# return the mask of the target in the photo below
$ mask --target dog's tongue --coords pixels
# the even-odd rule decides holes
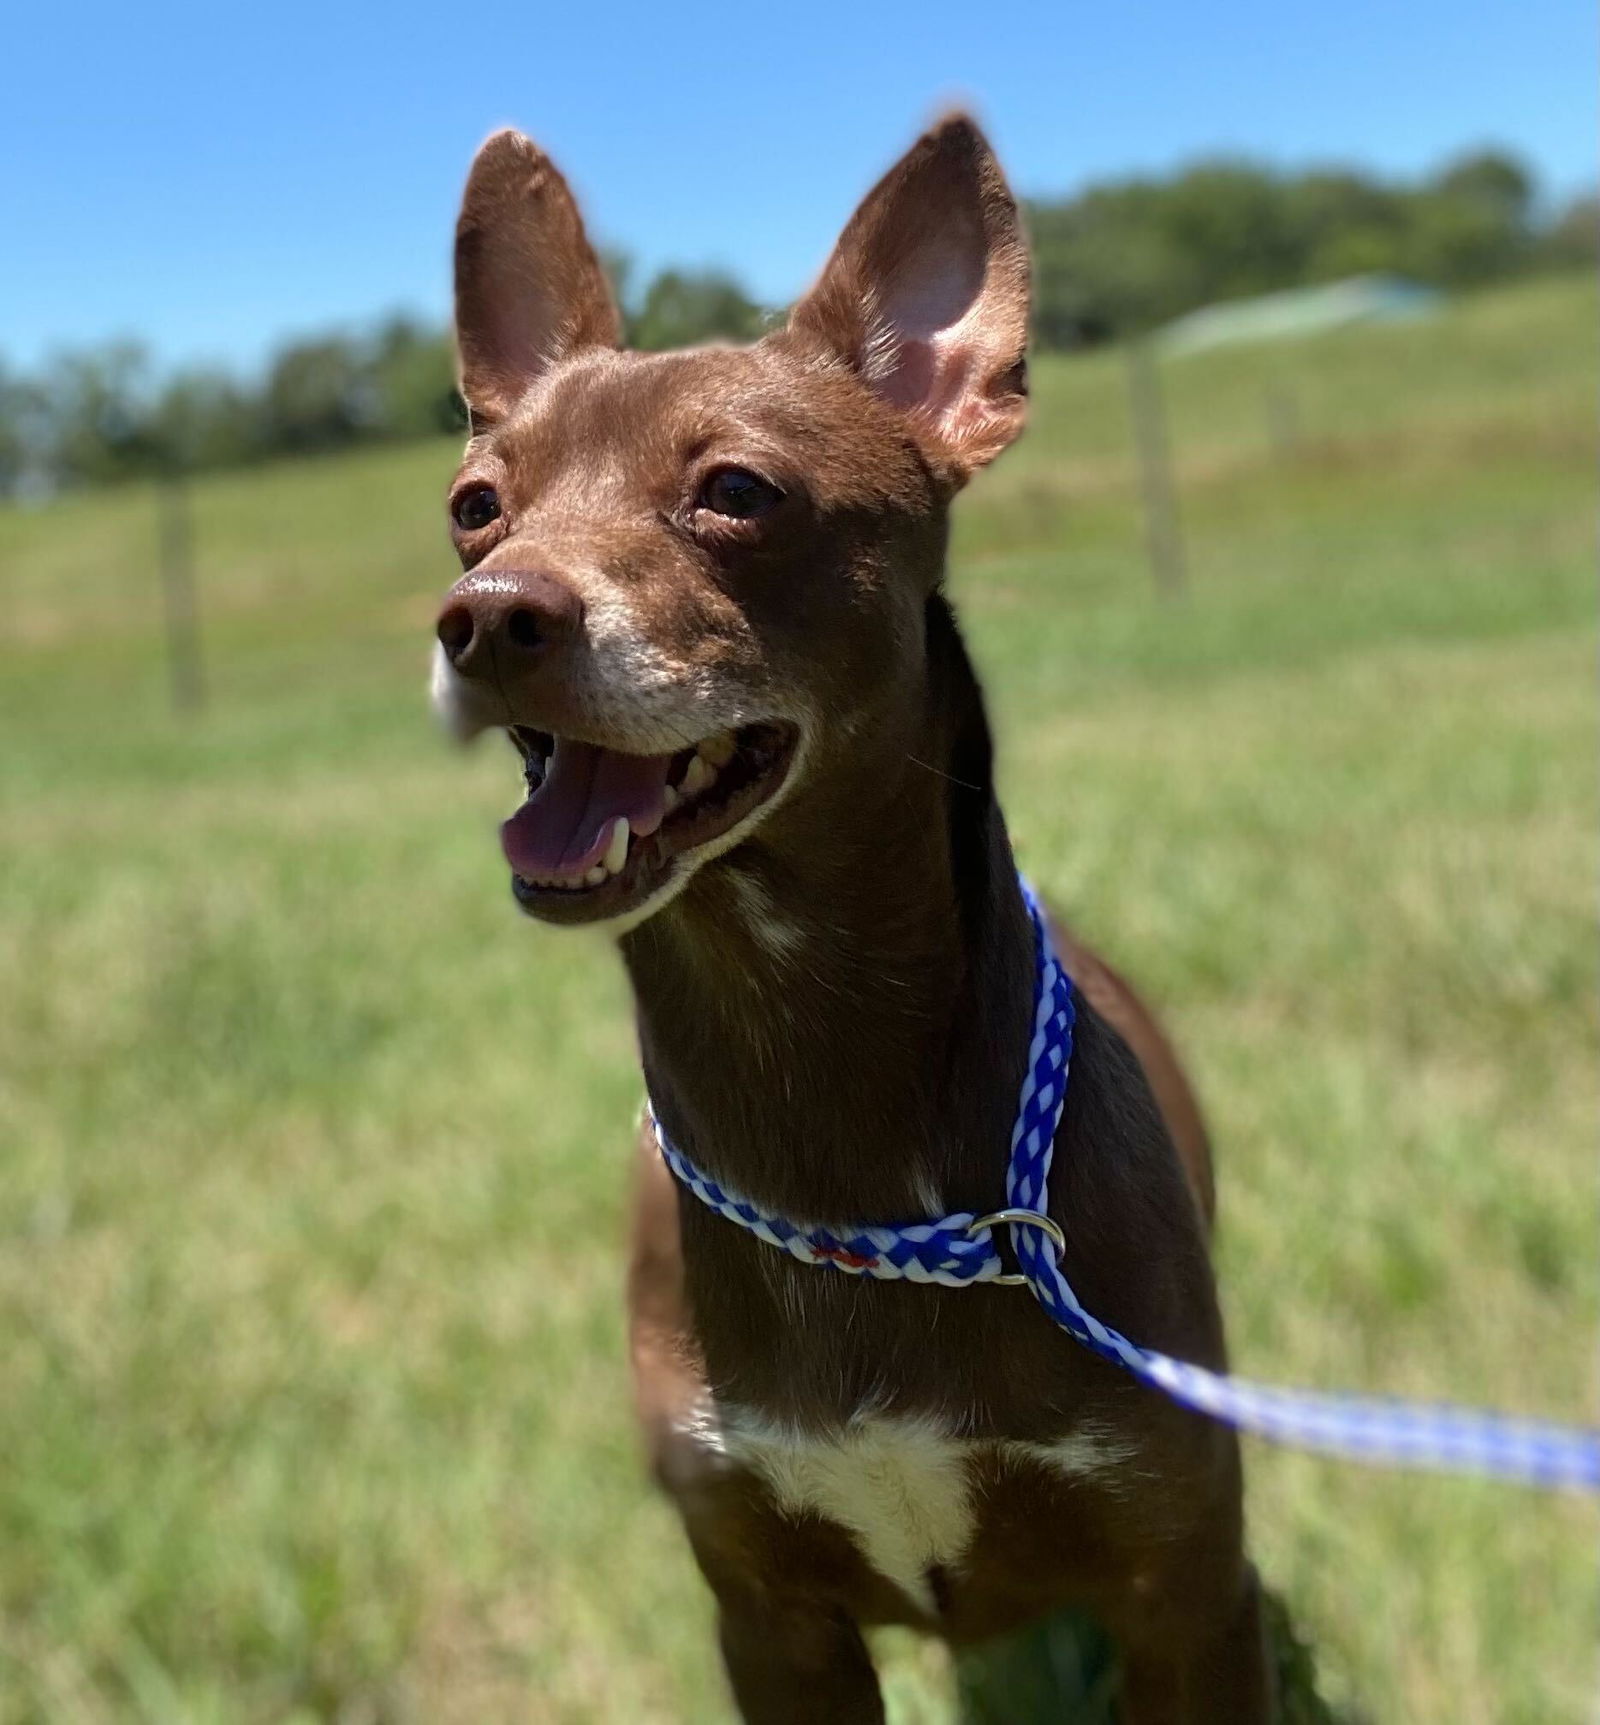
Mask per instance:
[[[557,737],[542,785],[500,829],[504,853],[512,869],[521,877],[580,877],[603,855],[615,819],[626,816],[633,834],[648,835],[658,829],[665,814],[664,791],[671,755],[635,756]]]

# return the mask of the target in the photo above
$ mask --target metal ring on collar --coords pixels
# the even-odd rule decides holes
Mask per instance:
[[[991,1227],[1004,1224],[1035,1227],[1047,1235],[1054,1245],[1058,1264],[1065,1252],[1066,1244],[1064,1233],[1056,1222],[1046,1214],[1021,1207],[1000,1209],[976,1218],[967,1227],[969,1236]],[[994,1285],[1025,1285],[1028,1279],[1023,1274],[1002,1274],[990,1279]]]

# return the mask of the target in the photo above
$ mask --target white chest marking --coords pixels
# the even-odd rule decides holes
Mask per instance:
[[[855,1539],[867,1563],[931,1615],[938,1610],[927,1581],[929,1567],[956,1565],[971,1542],[975,1519],[967,1464],[969,1447],[946,1436],[931,1422],[883,1418],[862,1419],[834,1440],[802,1437],[739,1417],[727,1421],[723,1436],[729,1456],[751,1467],[765,1480],[781,1508],[792,1514],[813,1513],[841,1526]]]
[[[856,1542],[865,1561],[930,1616],[938,1612],[928,1579],[929,1568],[958,1569],[973,1540],[977,1517],[969,1465],[978,1452],[1029,1461],[1068,1476],[1113,1469],[1131,1456],[1130,1445],[1088,1431],[1058,1444],[976,1444],[952,1436],[935,1420],[863,1416],[836,1437],[814,1437],[775,1427],[741,1410],[721,1409],[711,1425],[699,1422],[694,1435],[731,1461],[749,1467],[764,1480],[782,1510],[793,1515],[814,1514],[843,1528]]]

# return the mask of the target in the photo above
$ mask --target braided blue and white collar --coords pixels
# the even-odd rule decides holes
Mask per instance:
[[[649,1115],[663,1160],[684,1188],[726,1218],[804,1262],[856,1275],[959,1287],[1025,1281],[1048,1316],[1080,1343],[1192,1411],[1277,1442],[1384,1465],[1485,1473],[1550,1488],[1573,1487],[1600,1492],[1600,1432],[1438,1404],[1418,1404],[1278,1388],[1231,1378],[1136,1345],[1083,1309],[1061,1267],[1067,1240],[1048,1212],[1048,1174],[1067,1091],[1075,1016],[1072,982],[1056,957],[1043,913],[1026,881],[1020,882],[1034,932],[1036,962],[1033,1032],[1012,1135],[1006,1179],[1007,1207],[982,1217],[967,1212],[907,1225],[803,1228],[728,1191],[701,1172],[668,1138],[652,1107]],[[1007,1225],[1022,1275],[1006,1275],[993,1229]]]
[[[803,1228],[732,1193],[704,1174],[671,1142],[652,1108],[649,1114],[661,1155],[679,1182],[711,1208],[803,1262],[882,1279],[904,1279],[956,1287],[978,1282],[1019,1281],[1007,1275],[993,1233],[1005,1211],[986,1217],[963,1211],[932,1221],[899,1226],[859,1226],[852,1229]],[[1065,1098],[1075,1016],[1071,981],[1055,957],[1043,916],[1029,886],[1022,882],[1035,936],[1036,974],[1032,1040],[1012,1137],[1006,1203],[1032,1220],[1012,1223],[1012,1238],[1020,1253],[1021,1235],[1048,1225],[1050,1235],[1060,1233],[1044,1214],[1050,1158]]]

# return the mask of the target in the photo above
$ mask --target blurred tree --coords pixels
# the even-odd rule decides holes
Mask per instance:
[[[1092,189],[1067,203],[1034,203],[1029,212],[1036,253],[1035,328],[1044,346],[1080,346],[1147,329],[1210,300],[1266,291],[1304,272],[1306,240],[1282,181],[1248,162],[1217,161],[1199,164],[1168,181],[1133,180]]]
[[[160,446],[150,415],[150,361],[144,348],[134,341],[116,341],[99,350],[74,352],[59,356],[39,383],[44,400],[44,465],[59,484],[106,482],[152,471],[160,464]]]
[[[254,403],[248,391],[223,371],[199,368],[176,373],[161,393],[152,414],[152,432],[165,466],[182,470],[237,465],[248,461],[261,452],[261,432]]]
[[[1303,273],[1305,244],[1293,218],[1291,184],[1259,167],[1244,162],[1218,161],[1199,164],[1176,177],[1162,192],[1159,216],[1173,246],[1192,262],[1185,281],[1174,285],[1185,299],[1196,293],[1208,301],[1265,292]]]
[[[1528,228],[1533,196],[1533,182],[1526,167],[1504,150],[1486,149],[1465,156],[1448,165],[1434,178],[1433,189],[1439,196],[1475,205],[1487,216],[1502,224],[1509,231],[1523,231]]]
[[[1201,162],[1165,180],[1136,179],[1090,188],[1072,199],[1034,202],[1028,211],[1036,249],[1035,330],[1041,346],[1070,348],[1138,331],[1210,302],[1367,272],[1402,272],[1442,286],[1469,286],[1584,255],[1585,215],[1576,209],[1565,242],[1553,242],[1536,229],[1534,187],[1527,169],[1506,151],[1485,149],[1460,158],[1419,186],[1397,185],[1348,169],[1282,175],[1245,161]]]
[[[48,406],[40,385],[0,365],[0,496],[16,496],[36,485],[47,484]]]
[[[761,312],[732,276],[716,271],[690,272],[667,269],[650,281],[637,312],[627,318],[627,345],[651,351],[693,345],[718,338],[746,340],[759,336],[765,323]]]
[[[1303,277],[1308,282],[1333,280],[1352,275],[1397,271],[1402,267],[1407,218],[1406,194],[1358,172],[1333,170],[1308,173],[1285,183],[1284,194],[1301,253]]]
[[[1587,193],[1572,200],[1559,210],[1543,231],[1536,235],[1533,250],[1533,262],[1540,267],[1556,269],[1585,268],[1592,270],[1600,259],[1600,195]]]
[[[1406,251],[1408,270],[1418,278],[1444,286],[1469,286],[1506,276],[1527,265],[1533,254],[1531,225],[1532,183],[1524,167],[1502,151],[1480,151],[1449,165],[1413,197],[1412,227]]]
[[[1154,324],[1200,291],[1191,265],[1160,215],[1160,189],[1151,183],[1135,181],[1095,188],[1068,203],[1032,205],[1029,215],[1035,253],[1034,319],[1037,338],[1046,348],[1087,346]]]
[[[465,418],[456,389],[453,342],[447,333],[426,327],[403,316],[393,316],[380,328],[373,342],[369,360],[374,433],[387,438],[408,438],[456,431],[464,427]]]
[[[355,343],[337,335],[296,342],[280,351],[269,368],[260,404],[263,448],[275,453],[306,453],[354,442],[373,428],[380,408],[360,353]]]

